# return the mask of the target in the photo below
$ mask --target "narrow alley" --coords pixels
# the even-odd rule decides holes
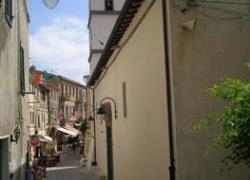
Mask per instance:
[[[0,0],[0,168],[0,180],[250,180],[250,20],[250,0]]]
[[[55,167],[53,167],[47,168],[47,176],[46,180],[96,180],[98,179],[97,174],[98,174],[98,170],[97,167],[92,167],[89,171],[86,166],[84,167],[81,166],[80,161],[79,148],[78,151],[74,154],[71,152],[67,154],[62,154],[60,163]]]

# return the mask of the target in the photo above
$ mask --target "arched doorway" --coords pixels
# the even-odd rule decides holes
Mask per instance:
[[[114,180],[113,162],[113,148],[112,131],[112,107],[110,103],[103,103],[101,106],[105,112],[106,116],[105,118],[106,126],[106,134],[107,152],[107,180]]]

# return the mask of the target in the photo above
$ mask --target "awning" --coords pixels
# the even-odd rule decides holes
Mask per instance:
[[[74,137],[78,135],[79,134],[75,132],[64,128],[63,127],[59,127],[58,129],[57,127],[57,130],[70,135]]]
[[[41,141],[43,143],[49,143],[53,144],[53,139],[50,137],[45,135],[41,135],[39,134],[37,135],[31,136],[30,139],[30,144],[33,146],[40,146]]]
[[[40,137],[39,138],[40,142],[42,142],[53,143],[53,139],[51,137],[44,135],[39,135]]]
[[[64,128],[75,133],[80,134],[80,131],[69,125],[66,125]]]
[[[42,137],[48,141],[53,142],[53,139],[50,137],[45,135]]]

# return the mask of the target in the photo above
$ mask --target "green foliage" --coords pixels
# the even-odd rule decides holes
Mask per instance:
[[[223,162],[227,165],[233,165],[241,163],[245,163],[250,168],[250,83],[242,81],[238,79],[228,79],[223,82],[210,88],[206,91],[209,96],[224,99],[227,103],[224,108],[221,114],[215,117],[210,115],[202,120],[202,121],[195,125],[194,129],[204,129],[208,128],[212,124],[218,124],[221,129],[220,133],[216,134],[214,138],[214,148],[216,149],[221,148],[228,149],[230,153],[224,158]],[[246,65],[250,70],[250,63]]]
[[[83,121],[80,126],[80,130],[82,133],[83,134],[87,133],[86,132],[90,127],[89,123],[87,121]]]

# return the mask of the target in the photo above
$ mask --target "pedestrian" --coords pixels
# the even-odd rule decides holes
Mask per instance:
[[[33,180],[33,178],[32,169],[29,167],[27,167],[25,173],[25,180]]]

